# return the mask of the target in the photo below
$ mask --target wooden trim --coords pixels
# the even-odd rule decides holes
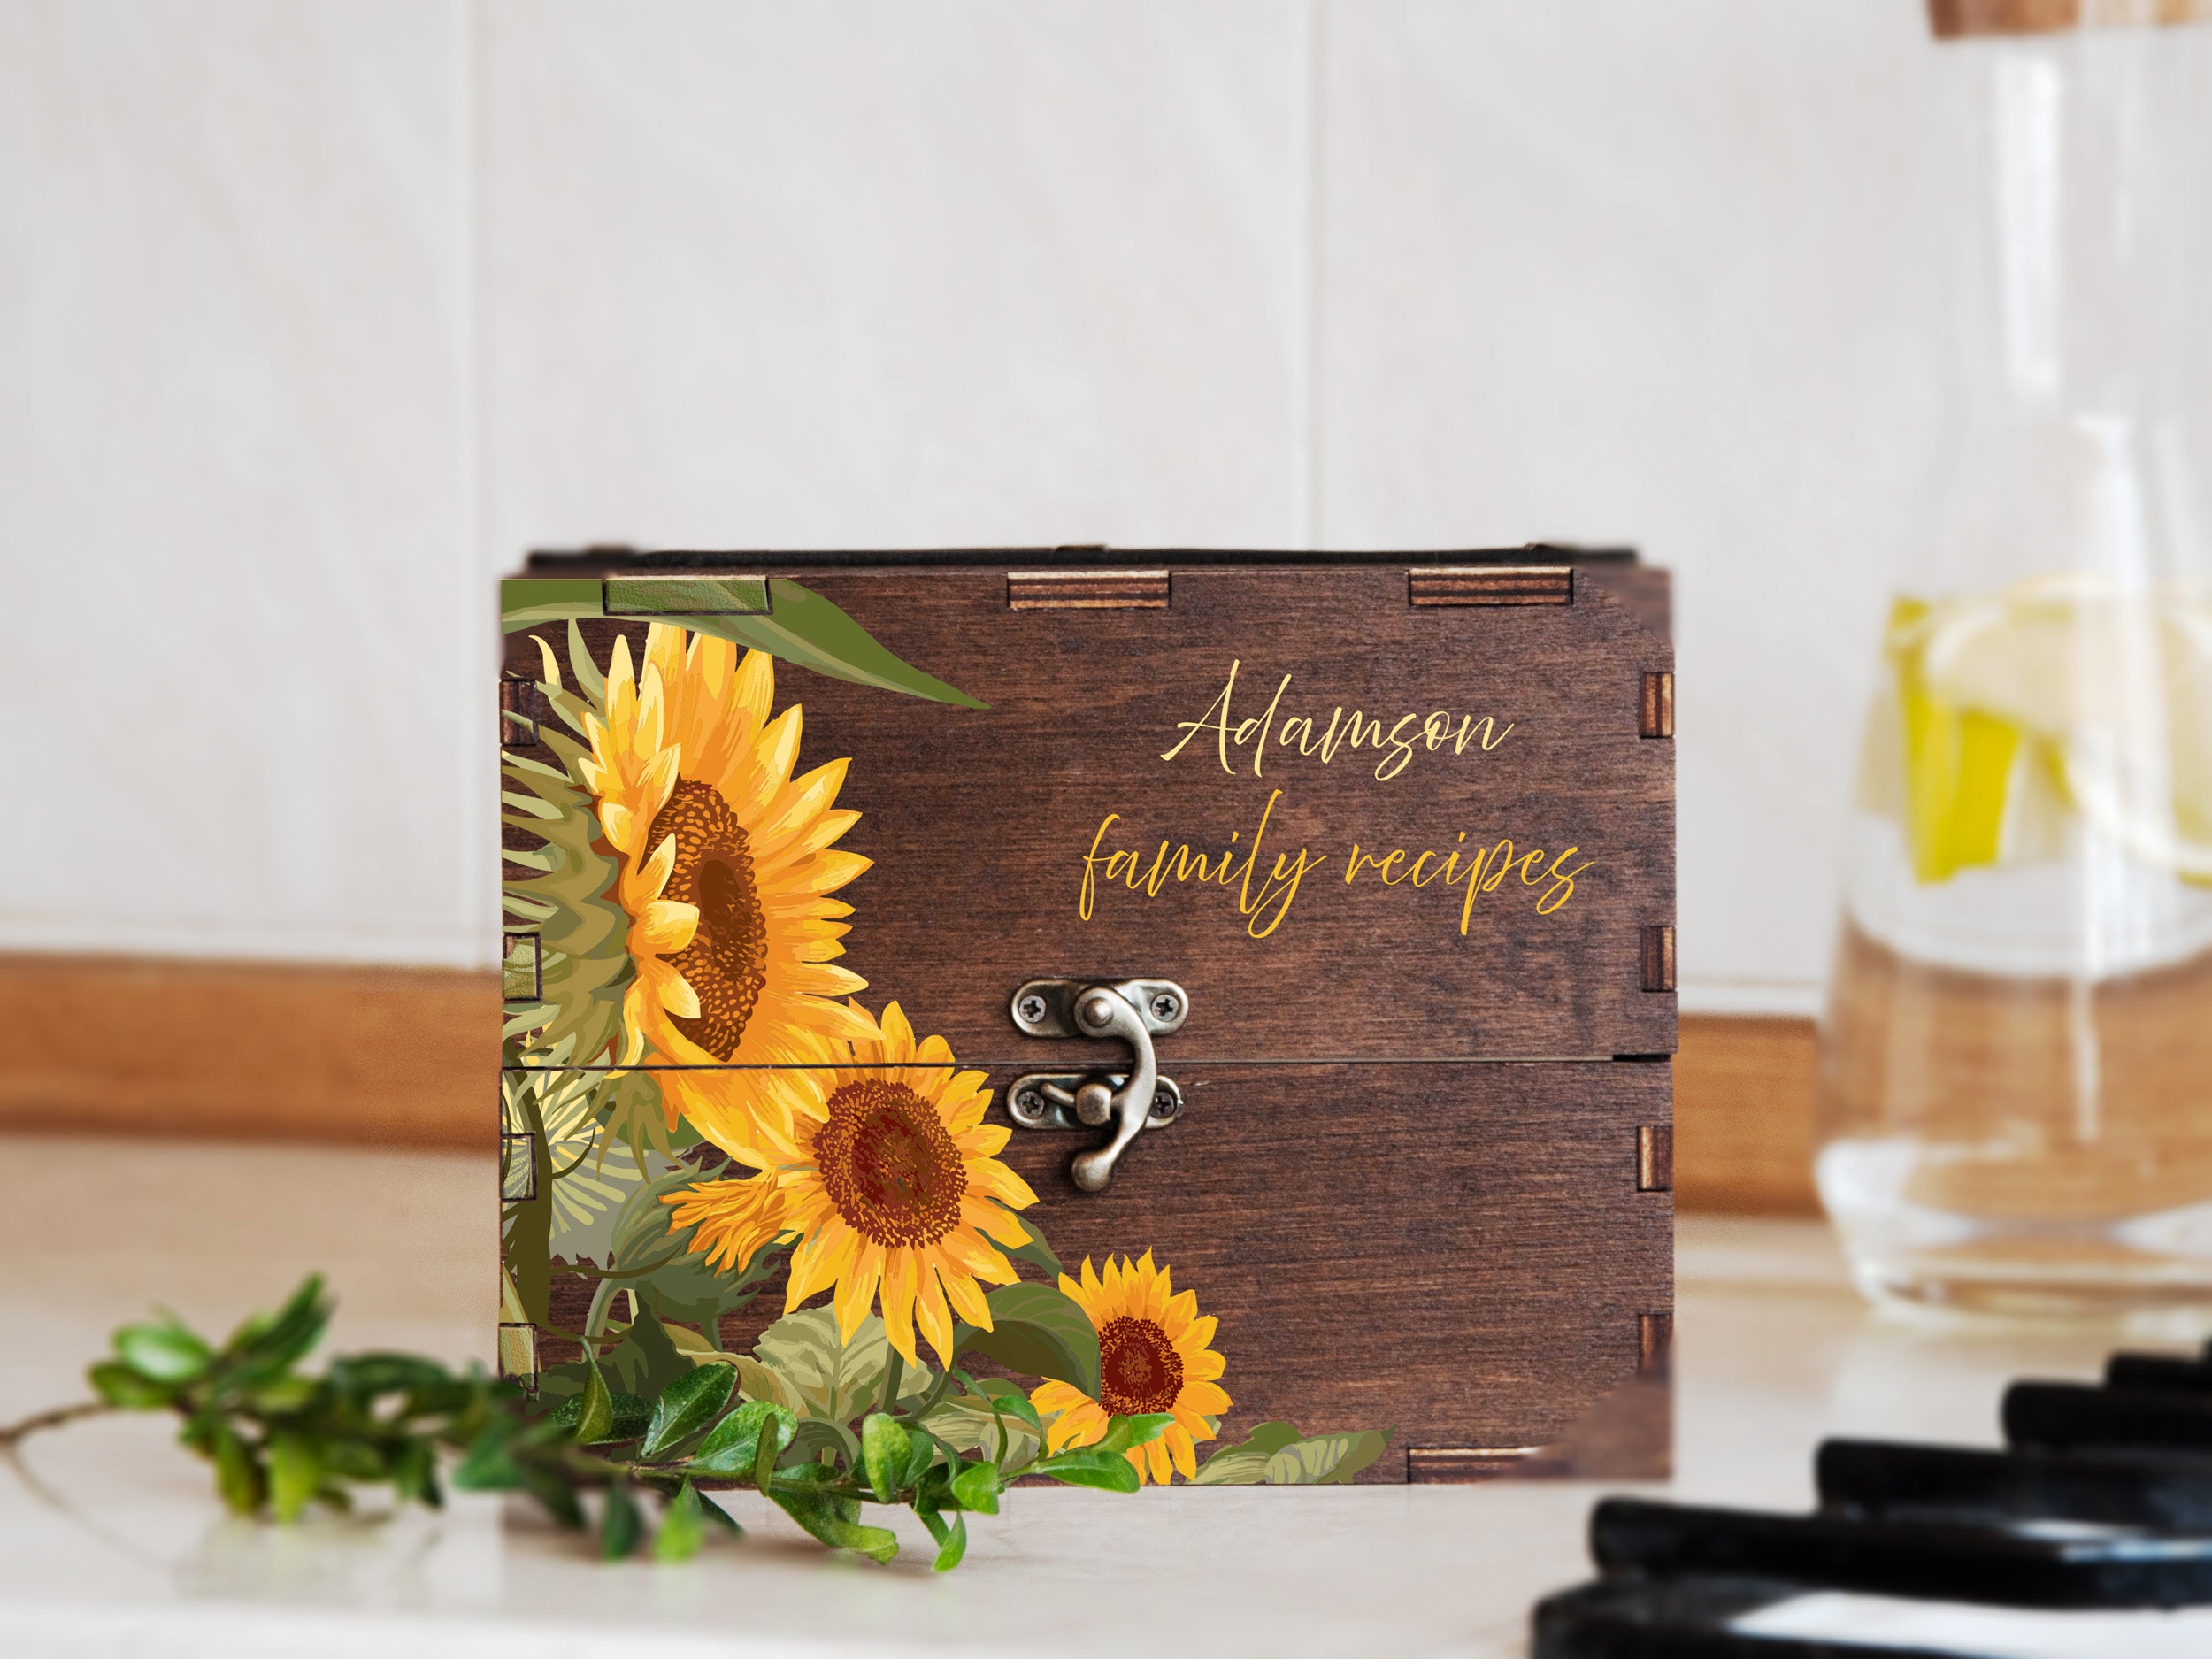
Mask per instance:
[[[8,1010],[11,1037],[0,1064],[0,1127],[19,1130],[357,1142],[416,1147],[465,1147],[491,1155],[499,1132],[497,1083],[500,976],[492,972],[0,955],[0,1006]]]
[[[1573,603],[1573,571],[1565,566],[1502,566],[1412,568],[1409,574],[1409,603],[1415,606],[1519,605],[1537,604],[1570,605]]]
[[[1811,1177],[1816,1043],[1813,1021],[1798,1018],[1694,1016],[1682,1018],[1675,1071],[1676,1093],[1673,1148],[1675,1201],[1678,1211],[1816,1215],[1820,1210]]]
[[[492,972],[0,955],[0,1005],[10,1011],[11,1041],[0,1063],[0,1127],[15,1130],[314,1141],[494,1150],[497,1144],[496,1051],[501,976]],[[1690,1016],[1682,1018],[1671,1164],[1678,1210],[1816,1214],[1810,1173],[1814,1041],[1809,1020]]]

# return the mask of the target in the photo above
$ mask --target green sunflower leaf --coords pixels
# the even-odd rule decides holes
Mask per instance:
[[[1370,1431],[1302,1438],[1293,1424],[1278,1421],[1258,1425],[1244,1442],[1218,1448],[1200,1465],[1193,1485],[1293,1485],[1347,1484],[1381,1456],[1395,1431]]]
[[[987,1333],[959,1323],[954,1333],[955,1351],[980,1353],[1016,1372],[1067,1382],[1087,1395],[1096,1397],[1100,1387],[1100,1352],[1096,1330],[1087,1312],[1056,1286],[1030,1281],[995,1287],[987,1297],[994,1325]]]
[[[1007,1256],[1029,1262],[1056,1276],[1064,1271],[1061,1262],[1034,1223],[1018,1212],[1011,1212],[1016,1221],[1028,1235],[1028,1241],[1019,1246],[1000,1246]]]
[[[891,1349],[879,1316],[870,1315],[861,1322],[849,1343],[840,1343],[835,1311],[826,1305],[786,1315],[767,1327],[755,1344],[754,1357],[789,1387],[801,1417],[849,1424],[879,1403]],[[903,1367],[897,1403],[919,1398],[930,1384],[929,1375],[919,1367]]]
[[[976,710],[988,705],[899,659],[837,605],[794,581],[779,579],[768,583],[772,609],[768,616],[727,615],[674,617],[661,619],[763,651],[826,676]]]
[[[898,658],[837,605],[792,580],[774,579],[764,582],[769,614],[653,615],[648,618],[730,640],[826,675],[930,700],[979,709],[987,705]],[[592,684],[585,671],[590,661],[575,619],[603,616],[606,593],[601,578],[579,579],[509,579],[502,584],[503,630],[510,634],[542,623],[566,620],[570,626],[572,665],[580,687],[596,702],[603,699],[603,687]],[[757,602],[758,578],[703,578],[689,586],[715,597],[740,594],[748,610]],[[675,592],[668,578],[654,581],[656,590]]]

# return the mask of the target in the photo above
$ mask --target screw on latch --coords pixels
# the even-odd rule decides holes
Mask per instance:
[[[1178,998],[1171,994],[1161,993],[1152,997],[1149,1009],[1156,1018],[1165,1020],[1173,1018],[1179,1011],[1180,1005]]]
[[[1026,1024],[1036,1024],[1042,1020],[1047,1011],[1047,1005],[1043,996],[1032,993],[1020,998],[1017,1006],[1017,1011],[1020,1018]]]

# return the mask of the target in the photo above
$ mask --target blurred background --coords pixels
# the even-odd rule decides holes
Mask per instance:
[[[8,1122],[472,1141],[489,1121],[486,1030],[495,941],[489,703],[495,578],[534,545],[847,546],[1067,543],[1424,549],[1555,540],[1633,543],[1677,577],[1684,1202],[1805,1204],[1812,1025],[1834,939],[1847,795],[1888,600],[1946,421],[1954,317],[1938,269],[1955,199],[1932,182],[1936,56],[1914,0],[1585,0],[1577,5],[1438,0],[604,5],[500,0],[0,0],[0,555],[7,563],[11,806],[0,826],[0,983],[26,1033],[0,1083]],[[458,1069],[453,1102],[387,1099],[373,1048],[396,1033]]]

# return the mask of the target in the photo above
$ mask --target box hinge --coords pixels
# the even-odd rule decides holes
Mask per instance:
[[[1675,735],[1674,717],[1674,676],[1671,671],[1652,671],[1642,673],[1640,705],[1640,736],[1647,739],[1671,739]]]
[[[1640,974],[1641,990],[1652,993],[1673,993],[1676,989],[1676,955],[1675,929],[1672,924],[1646,926],[1641,929],[1640,941]]]
[[[1414,606],[1572,605],[1574,571],[1567,566],[1517,566],[1514,565],[1414,568],[1409,573],[1409,603]]]
[[[1668,1192],[1671,1190],[1672,1161],[1671,1126],[1668,1125],[1641,1125],[1638,1131],[1637,1188],[1640,1192]]]
[[[1064,609],[1168,609],[1171,595],[1171,573],[1165,570],[1119,571],[1011,571],[1007,577],[1007,603],[1013,610]]]

